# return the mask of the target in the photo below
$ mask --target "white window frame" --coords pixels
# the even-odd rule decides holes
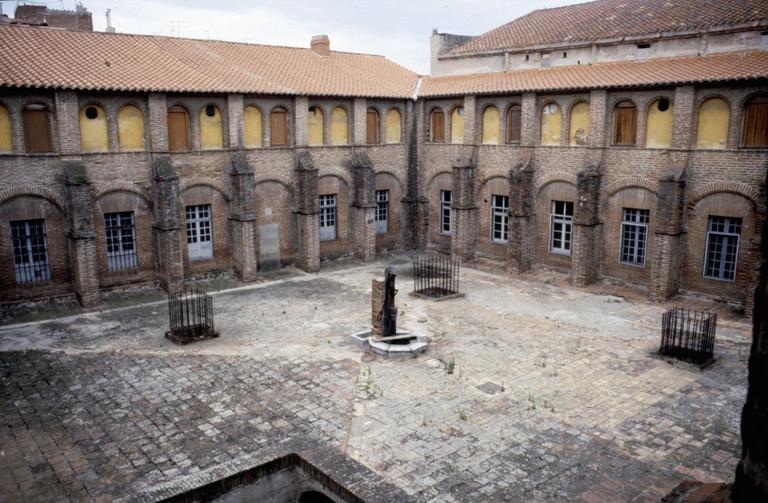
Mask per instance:
[[[337,207],[337,194],[326,194],[319,196],[320,217],[319,232],[319,237],[320,241],[332,241],[337,239],[337,222],[338,218]]]
[[[569,256],[571,255],[572,242],[572,222],[574,206],[574,202],[552,200],[550,214],[549,245],[549,249],[550,253],[555,254]],[[561,226],[561,246],[555,247],[555,230],[558,225]],[[558,202],[563,205],[563,213],[557,213],[556,210]],[[571,209],[571,213],[569,216],[567,211],[569,204]]]
[[[14,264],[15,277],[17,285],[24,285],[50,281],[51,275],[45,219],[10,221]],[[42,253],[38,248],[42,245]]]
[[[107,265],[108,271],[114,272],[138,269],[138,259],[136,238],[135,231],[135,219],[133,210],[127,212],[113,212],[104,214],[105,236],[106,245]]]
[[[388,233],[389,207],[389,190],[375,190],[376,208],[376,214],[375,218],[376,224],[376,234],[382,235]]]
[[[650,213],[648,209],[626,208],[622,208],[622,221],[620,229],[619,258],[620,263],[627,265],[643,268],[646,262],[648,241],[648,232]],[[634,231],[634,236],[627,236]],[[629,250],[625,256],[625,248]],[[633,242],[627,242],[628,239]]]
[[[503,244],[508,243],[508,226],[509,204],[509,195],[499,195],[493,194],[491,197],[491,223],[490,227],[491,235],[490,237],[492,242]],[[497,223],[499,224],[497,230]]]
[[[452,190],[440,190],[440,202],[439,225],[439,233],[445,235],[452,235],[452,207],[451,209],[452,194]]]
[[[707,232],[704,254],[703,269],[702,273],[704,278],[717,281],[722,281],[731,283],[735,282],[738,269],[738,260],[740,248],[740,239],[743,222],[741,218],[716,216],[710,215],[708,219]],[[720,265],[718,268],[719,275],[716,276],[707,274],[710,258],[710,249],[711,237],[718,236],[723,238],[718,251],[720,255]],[[721,257],[727,254],[728,242],[735,238],[735,246],[733,252],[733,262],[732,277],[728,277],[725,265],[726,261]],[[719,220],[722,221],[725,230],[713,230],[714,223]],[[735,227],[737,229],[735,232],[731,229]]]
[[[193,205],[185,207],[187,239],[188,257],[190,261],[205,260],[213,258],[213,240],[212,217],[212,207],[209,203],[208,205]]]

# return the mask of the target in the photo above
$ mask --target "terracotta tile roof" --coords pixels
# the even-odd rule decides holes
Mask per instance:
[[[333,51],[329,57],[321,57],[309,49],[154,36],[73,31],[25,26],[0,26],[0,86],[92,90],[277,94],[407,98],[411,96],[417,80],[415,73],[380,56]]]
[[[738,53],[729,53],[698,57],[683,57],[570,66],[492,73],[422,78],[419,97],[429,97],[474,94],[511,93],[534,91],[587,90],[585,89],[635,87],[743,80],[768,78],[768,51],[753,51]]]
[[[593,2],[548,9],[537,10],[476,37],[453,49],[447,54],[457,54],[529,47],[549,44],[570,43],[672,32],[681,32],[693,30],[703,30],[726,25],[736,25],[768,20],[768,1],[764,0],[598,0]]]

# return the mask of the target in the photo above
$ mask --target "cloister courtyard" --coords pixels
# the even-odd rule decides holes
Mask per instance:
[[[154,291],[111,293],[101,311],[86,312],[71,306],[29,306],[5,311],[0,331],[0,501],[151,501],[224,477],[288,451],[303,453],[350,483],[349,489],[370,498],[424,501],[657,501],[683,480],[731,481],[740,455],[739,419],[745,396],[750,333],[749,321],[726,313],[727,307],[683,297],[664,305],[643,301],[643,292],[623,295],[621,287],[601,283],[584,290],[569,286],[566,275],[541,271],[513,277],[464,266],[460,286],[466,297],[437,302],[411,297],[410,254],[397,253],[372,264],[336,263],[313,275],[289,268],[264,276],[262,281],[244,286],[225,277],[199,282],[214,295],[217,338],[178,347],[165,338],[169,317],[164,294]],[[431,338],[428,351],[414,359],[384,359],[363,351],[349,336],[370,326],[371,279],[382,277],[386,265],[397,267],[399,326]],[[660,318],[665,309],[684,302],[719,310],[715,363],[705,369],[659,356]],[[370,476],[354,479],[354,466],[369,470]]]

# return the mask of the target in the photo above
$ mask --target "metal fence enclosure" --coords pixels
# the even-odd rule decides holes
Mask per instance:
[[[459,294],[460,282],[460,262],[447,257],[426,257],[413,260],[413,293],[431,298],[440,298]]]
[[[218,335],[215,330],[213,312],[213,298],[198,288],[187,288],[181,293],[169,296],[168,305],[169,309],[170,331],[166,333],[167,337],[175,342],[184,344],[195,340],[214,337]]]
[[[713,313],[688,309],[677,307],[664,313],[662,320],[662,332],[660,353],[680,359],[701,364],[713,359],[717,314]]]

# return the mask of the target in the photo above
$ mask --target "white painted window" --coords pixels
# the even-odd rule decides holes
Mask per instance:
[[[492,195],[491,214],[491,241],[499,243],[507,243],[508,239],[508,218],[509,196],[501,195]]]
[[[451,202],[452,192],[448,190],[442,190],[440,193],[440,214],[439,216],[440,220],[439,225],[440,233],[443,234],[450,235],[452,228],[452,219]]]
[[[649,214],[649,210],[641,209],[623,208],[623,215],[621,227],[620,262],[627,264],[639,266],[644,266],[646,255],[648,232]]]
[[[107,266],[109,271],[135,270],[138,266],[138,259],[136,245],[134,212],[117,212],[104,214],[107,255]]]
[[[186,223],[188,250],[189,260],[202,260],[214,257],[213,256],[211,218],[211,205],[186,206]]]
[[[328,195],[319,195],[320,205],[320,226],[319,231],[320,237],[320,241],[334,241],[337,237],[336,231],[337,217],[337,201],[336,194],[332,194]]]
[[[571,251],[572,219],[573,215],[574,203],[563,201],[552,201],[550,220],[550,252],[555,254],[570,255]]]
[[[705,278],[734,282],[736,278],[740,235],[742,224],[742,218],[710,216],[709,220],[706,244],[706,253],[704,270],[703,274]]]
[[[30,220],[16,221],[10,222],[11,228],[15,276],[17,284],[26,284],[51,280],[45,223],[43,219]]]
[[[389,203],[389,190],[377,190],[375,193],[377,207],[376,208],[376,234],[386,234],[388,231]]]

